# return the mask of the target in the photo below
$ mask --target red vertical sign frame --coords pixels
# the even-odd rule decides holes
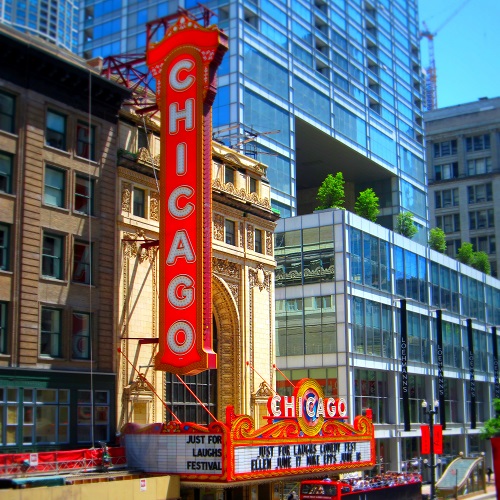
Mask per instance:
[[[205,29],[187,17],[180,17],[174,26],[169,29],[161,42],[149,48],[147,52],[147,64],[157,80],[157,97],[162,118],[161,126],[160,177],[160,212],[159,321],[160,325],[159,350],[155,359],[156,369],[184,375],[193,375],[218,366],[216,356],[213,350],[212,321],[211,268],[211,107],[215,94],[215,72],[227,48],[227,37],[215,27]]]

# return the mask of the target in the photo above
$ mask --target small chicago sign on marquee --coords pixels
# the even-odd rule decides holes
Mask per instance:
[[[191,19],[181,16],[173,26],[169,28],[162,41],[149,47],[147,51],[147,64],[156,80],[158,101],[161,114],[161,138],[160,257],[160,322],[159,351],[155,359],[156,369],[184,375],[192,375],[217,366],[212,340],[211,245],[211,108],[216,91],[215,72],[227,48],[227,36],[215,27],[204,28]]]
[[[353,426],[346,423],[346,402],[342,399],[324,397],[321,387],[315,380],[304,379],[296,384],[293,396],[272,396],[268,402],[268,424],[255,429],[253,419],[246,415],[235,415],[231,406],[226,409],[226,422],[215,422],[206,427],[191,423],[172,422],[141,427],[135,424],[128,424],[123,430],[128,465],[149,472],[179,474],[183,480],[209,481],[245,481],[264,478],[277,478],[315,473],[344,472],[373,467],[376,463],[374,429],[370,412],[365,416],[356,416]]]

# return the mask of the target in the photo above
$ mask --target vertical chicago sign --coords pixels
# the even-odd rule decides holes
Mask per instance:
[[[147,63],[157,83],[157,99],[161,113],[160,220],[160,289],[159,293],[160,315],[159,352],[154,360],[157,369],[185,375],[192,375],[217,366],[212,339],[211,248],[211,108],[216,92],[215,73],[227,48],[227,37],[215,27],[204,28],[188,17],[181,17],[167,31],[162,41],[149,47],[147,53]]]

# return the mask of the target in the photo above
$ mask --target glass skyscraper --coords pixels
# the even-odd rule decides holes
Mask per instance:
[[[23,32],[40,37],[49,42],[73,52],[77,52],[79,21],[79,0],[1,0],[0,5],[0,22],[7,24]]]
[[[352,210],[358,193],[371,186],[380,199],[381,211],[379,222],[389,228],[393,227],[396,215],[402,211],[411,211],[418,226],[428,227],[426,176],[423,158],[422,91],[416,0],[218,0],[204,3],[214,14],[213,21],[229,35],[230,48],[219,70],[219,88],[213,111],[214,137],[249,155],[254,155],[269,166],[268,175],[273,191],[273,207],[279,210],[282,217],[313,212],[316,207],[316,193],[320,184],[329,173],[342,172],[346,183],[346,208]],[[146,43],[145,26],[147,22],[176,12],[178,7],[190,8],[199,4],[193,0],[143,3],[124,0],[93,1],[85,0],[81,13],[80,54],[91,57],[143,52]],[[420,230],[416,238],[426,239],[426,230]]]

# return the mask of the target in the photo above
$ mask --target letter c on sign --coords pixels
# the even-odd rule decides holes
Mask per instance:
[[[179,80],[179,73],[183,70],[190,71],[194,66],[194,62],[190,60],[184,59],[174,64],[170,72],[169,77],[169,83],[172,89],[179,91],[187,90],[195,81],[195,76],[189,75],[183,80]]]
[[[194,204],[187,202],[183,208],[179,207],[179,200],[182,196],[188,199],[194,195],[194,191],[191,187],[187,186],[179,186],[172,191],[169,197],[168,202],[168,211],[174,218],[179,219],[184,219],[188,217],[192,213],[194,209]]]
[[[268,399],[268,410],[269,414],[276,417],[281,415],[281,412],[279,408],[278,410],[278,403],[280,403],[281,399],[280,395],[276,395]]]

